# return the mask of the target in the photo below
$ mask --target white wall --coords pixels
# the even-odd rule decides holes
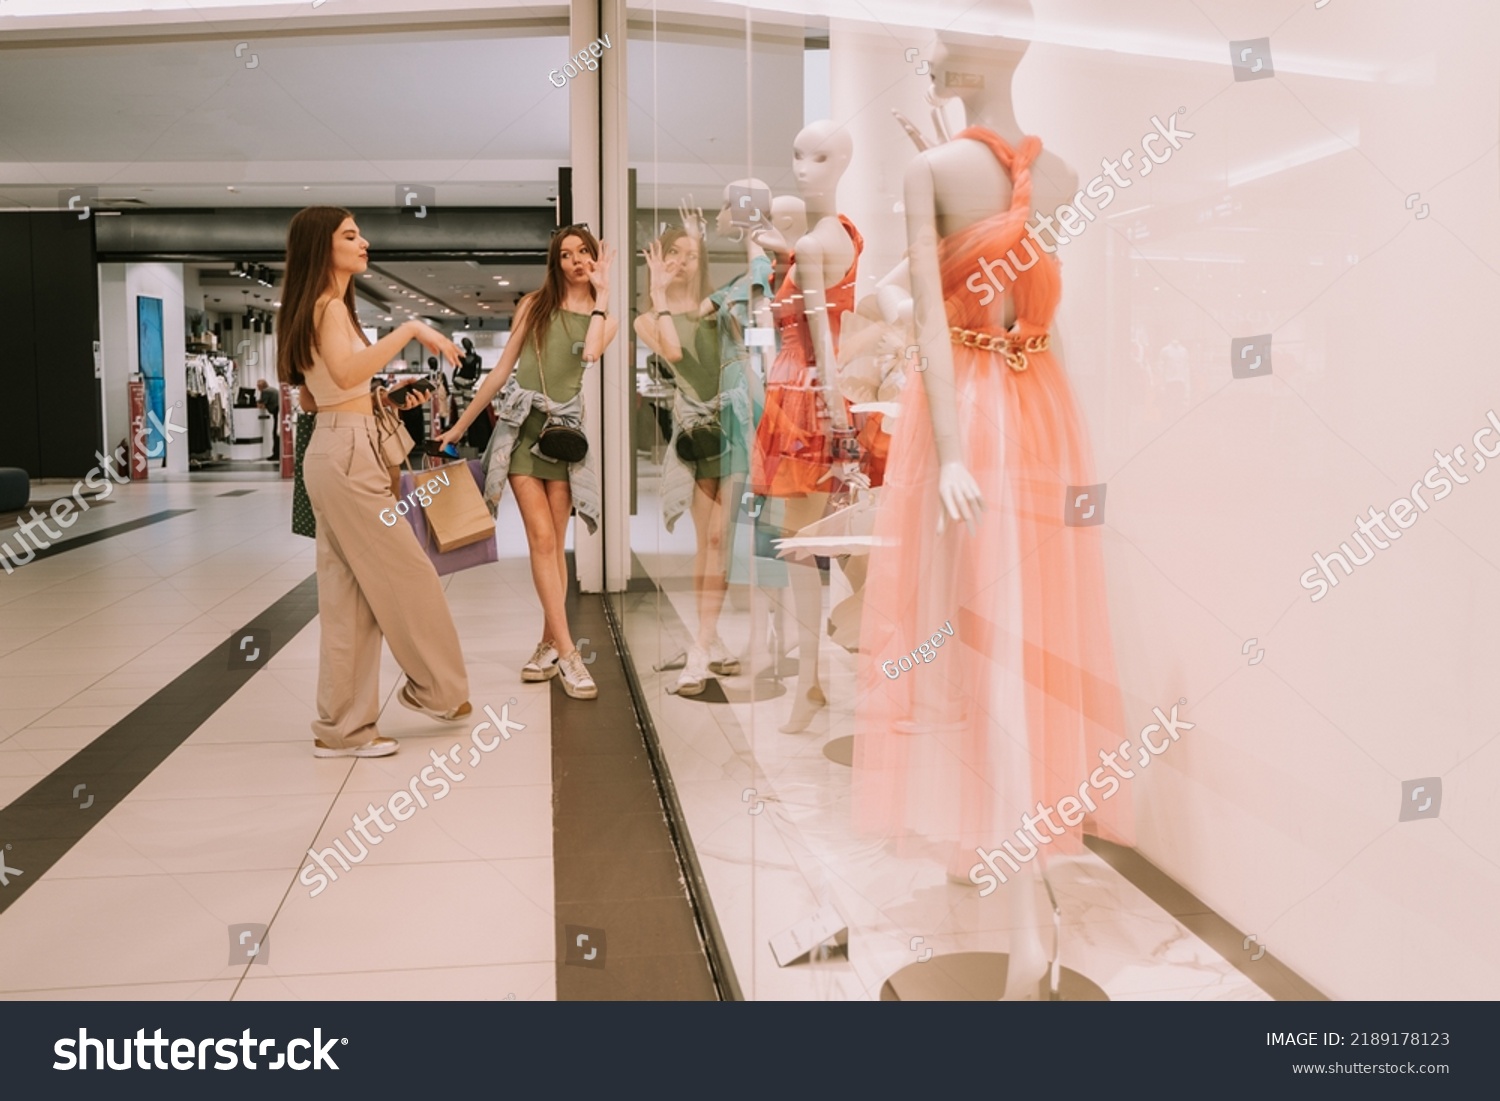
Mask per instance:
[[[1500,950],[1491,931],[1500,905],[1500,806],[1493,797],[1500,764],[1500,704],[1492,671],[1500,661],[1500,463],[1469,478],[1375,556],[1315,604],[1298,578],[1350,535],[1357,515],[1408,494],[1442,452],[1469,442],[1500,400],[1494,381],[1492,304],[1500,270],[1494,8],[1464,5],[1465,34],[1440,30],[1416,0],[1306,8],[1271,37],[1275,78],[1235,82],[1219,36],[1183,28],[1179,3],[1037,2],[1039,21],[1102,30],[1129,20],[1143,55],[1058,45],[1034,45],[1016,80],[1018,118],[1087,180],[1173,113],[1194,138],[1130,189],[1062,251],[1068,367],[1091,423],[1100,479],[1108,484],[1107,542],[1117,651],[1133,730],[1149,721],[1149,709],[1184,697],[1195,728],[1134,783],[1141,851],[1329,995],[1341,998],[1493,998],[1500,987]],[[1175,393],[1132,361],[1135,335],[1151,361],[1174,336],[1190,351],[1189,388]],[[1272,377],[1232,379],[1230,339],[1272,333]],[[1443,781],[1440,818],[1399,823],[1403,780],[1437,776]],[[1247,40],[1266,34],[1264,13],[1224,4],[1214,10],[1223,36]],[[1211,42],[1198,61],[1167,56],[1186,36]]]
[[[161,298],[163,306],[165,402],[175,424],[185,424],[186,379],[185,374],[184,277],[182,264],[170,263],[99,264],[101,353],[105,380],[106,451],[111,450],[128,432],[128,397],[126,383],[139,366],[136,300],[142,296]],[[167,447],[167,471],[186,472],[188,468],[187,435],[177,433]],[[161,469],[153,462],[150,470]]]

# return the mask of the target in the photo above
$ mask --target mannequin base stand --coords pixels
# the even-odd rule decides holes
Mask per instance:
[[[881,1001],[998,1001],[1005,990],[1009,959],[1008,953],[988,952],[965,952],[934,956],[925,962],[913,962],[892,975],[881,985]],[[1061,967],[1056,995],[1050,993],[1046,978],[1039,985],[1039,1000],[1082,1001],[1109,1001],[1108,996],[1102,988],[1084,976],[1066,967]]]
[[[822,748],[823,755],[830,761],[841,766],[852,767],[854,754],[854,736],[844,736],[829,740]]]

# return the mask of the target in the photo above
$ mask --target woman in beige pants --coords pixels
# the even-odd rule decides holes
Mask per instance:
[[[399,743],[378,733],[380,644],[383,635],[406,675],[396,694],[402,705],[444,722],[460,721],[472,712],[459,639],[438,577],[408,524],[384,525],[379,512],[394,505],[389,474],[379,453],[369,380],[413,339],[456,364],[460,354],[451,341],[424,323],[409,320],[372,345],[356,324],[353,278],[368,266],[368,247],[348,210],[320,206],[303,209],[290,222],[279,325],[278,373],[281,380],[306,387],[318,407],[318,421],[304,458],[304,478],[316,520],[320,648],[314,756],[378,757],[394,753]]]

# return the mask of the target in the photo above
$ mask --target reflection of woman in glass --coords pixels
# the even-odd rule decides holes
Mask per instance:
[[[649,277],[650,310],[637,316],[634,329],[642,341],[669,364],[677,380],[673,409],[673,434],[667,450],[662,508],[669,531],[686,506],[691,511],[697,539],[692,574],[698,614],[697,634],[675,688],[679,695],[693,696],[703,693],[710,671],[728,675],[738,672],[739,665],[718,637],[718,623],[727,588],[724,566],[724,447],[720,411],[719,337],[716,323],[701,316],[709,291],[699,212],[684,210],[685,219],[696,232],[670,228],[644,251]]]
[[[772,539],[781,532],[782,501],[746,493],[752,445],[765,400],[764,374],[769,361],[759,346],[747,346],[747,330],[755,327],[768,332],[774,325],[769,304],[773,296],[773,263],[763,242],[771,231],[772,213],[746,201],[766,202],[771,193],[764,182],[751,178],[736,181],[725,187],[724,200],[715,223],[718,233],[744,252],[744,268],[703,303],[703,310],[717,320],[720,366],[720,414],[725,440],[723,499],[725,503],[725,556],[728,584],[756,585],[765,599],[751,598],[749,654],[770,653],[773,670],[778,669],[785,644],[780,593],[787,585],[787,566],[776,554]],[[776,627],[774,645],[769,627]]]
[[[595,698],[598,690],[574,644],[563,609],[567,585],[565,546],[567,519],[575,507],[592,529],[599,521],[599,483],[592,450],[578,463],[550,459],[538,445],[543,429],[550,423],[581,428],[583,370],[601,357],[619,325],[607,315],[613,249],[597,241],[585,226],[568,226],[558,231],[551,240],[544,285],[518,303],[509,341],[496,367],[478,388],[473,402],[440,440],[455,444],[462,440],[470,425],[500,395],[500,415],[486,453],[486,498],[495,506],[506,479],[515,495],[527,535],[534,584],[544,613],[543,638],[521,671],[523,681],[544,681],[561,672],[563,688],[573,698]]]

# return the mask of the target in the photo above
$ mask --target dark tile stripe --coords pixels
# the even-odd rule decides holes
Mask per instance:
[[[554,801],[554,865],[558,1000],[715,1000],[718,995],[691,898],[682,883],[682,870],[650,757],[643,741],[625,665],[600,596],[578,596],[572,585],[568,607],[570,625],[583,653],[598,655],[588,667],[600,690],[597,700],[572,700],[554,677],[551,700]],[[566,925],[605,931],[603,967],[569,964]]]
[[[37,550],[33,559],[29,560],[26,564],[89,545],[179,516],[191,513],[195,509],[171,509],[153,513],[141,518],[77,535]],[[9,542],[15,547],[12,537],[3,537],[0,542]]]
[[[1277,1000],[1329,1000],[1327,996],[1266,951],[1259,959],[1251,959],[1260,950],[1256,941],[1246,948],[1246,935],[1134,849],[1086,835],[1086,846],[1144,894],[1203,941],[1249,979]]]
[[[0,890],[0,913],[4,912],[212,715],[318,613],[315,574],[298,585],[21,796],[0,812],[0,842],[7,865],[22,872]],[[235,640],[255,629],[263,656],[254,666],[230,669]],[[72,794],[78,785],[87,785],[77,798]],[[91,795],[94,801],[84,810],[82,805]]]
[[[253,489],[238,489],[215,495],[218,497],[238,497],[248,495],[257,491]]]

